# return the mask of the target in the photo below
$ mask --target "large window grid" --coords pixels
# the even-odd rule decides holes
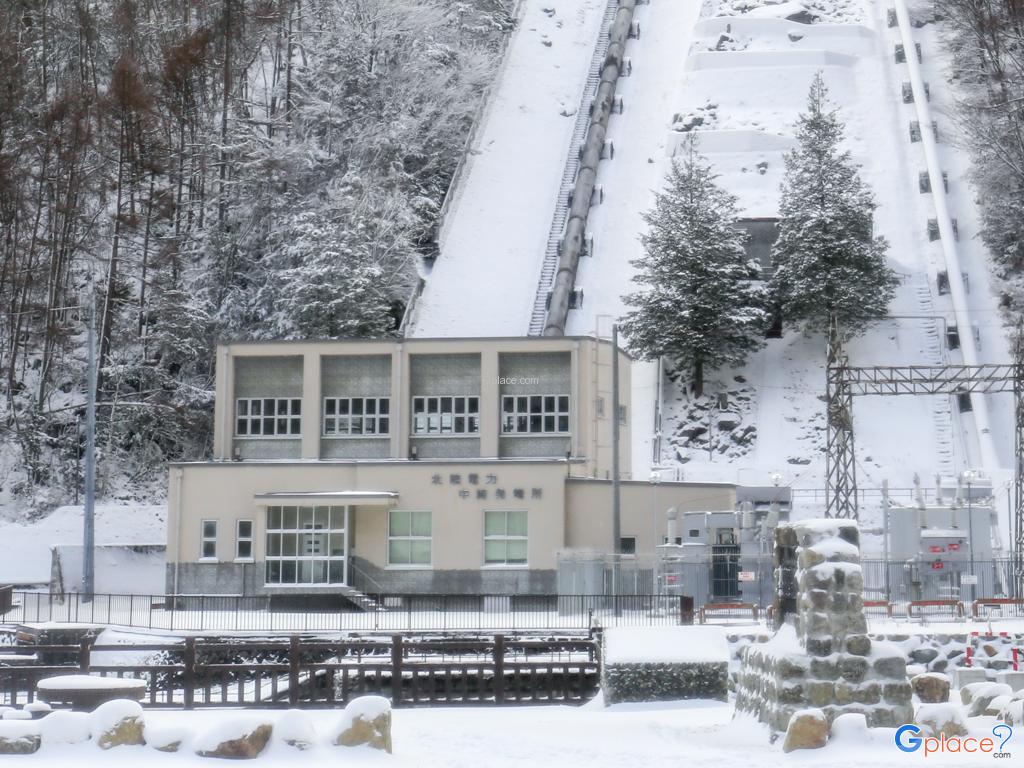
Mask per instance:
[[[484,565],[527,565],[527,512],[523,510],[486,510],[484,525]]]
[[[414,435],[459,434],[474,434],[479,432],[479,396],[415,396],[413,400],[413,417],[412,430]]]
[[[344,506],[268,506],[267,512],[266,555],[266,584],[271,585],[314,584],[345,584],[345,553],[347,548]]]
[[[388,566],[429,567],[432,563],[432,532],[431,511],[389,510],[388,544]]]
[[[245,437],[268,437],[299,436],[301,432],[301,398],[237,398],[236,403],[236,436]]]
[[[324,399],[323,426],[323,435],[327,437],[374,436],[389,434],[390,420],[390,399],[386,397],[332,397]]]
[[[505,395],[502,399],[502,433],[507,434],[564,434],[569,432],[569,395],[533,395],[521,396]]]

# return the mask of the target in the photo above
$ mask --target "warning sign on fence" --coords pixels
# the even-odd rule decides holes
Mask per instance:
[[[738,571],[738,580],[741,582],[752,582],[756,580],[756,575],[754,571]]]

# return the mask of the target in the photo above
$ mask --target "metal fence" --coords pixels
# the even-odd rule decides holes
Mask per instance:
[[[673,625],[704,616],[709,621],[751,622],[755,612],[763,618],[774,597],[774,567],[769,557],[744,558],[738,563],[705,561],[674,563],[671,569],[619,570],[614,579],[603,582],[606,590],[618,584],[620,593],[544,595],[387,594],[369,595],[377,608],[365,611],[344,604],[340,596],[334,608],[292,604],[281,610],[266,596],[193,595],[189,596],[97,595],[91,601],[76,593],[13,592],[11,609],[0,617],[0,622],[17,624],[80,623],[181,631],[214,630],[276,632],[303,631],[461,631],[586,630],[601,626]],[[901,617],[941,614],[992,617],[1024,617],[1024,598],[1018,577],[1021,571],[1013,557],[972,563],[917,560],[898,562],[867,558],[861,562],[865,603],[876,612]],[[632,586],[643,594],[623,594]]]
[[[292,608],[276,611],[267,597],[99,595],[88,601],[78,594],[59,595],[29,592],[15,592],[13,608],[0,621],[15,624],[94,624],[180,631],[207,631],[211,630],[277,632],[302,631],[481,631],[568,630],[587,631],[596,626],[640,625],[673,625],[692,620],[692,601],[676,595],[372,595],[377,610]]]

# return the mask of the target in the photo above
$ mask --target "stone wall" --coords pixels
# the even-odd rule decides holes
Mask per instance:
[[[745,648],[736,682],[738,711],[753,714],[776,731],[785,731],[792,713],[810,707],[821,708],[830,722],[843,713],[863,713],[871,726],[893,726],[912,720],[911,689],[906,672],[906,658],[901,649],[891,643],[876,641],[867,635],[862,598],[863,581],[859,553],[859,535],[855,522],[824,520],[781,525],[776,532],[776,620],[782,622],[775,636],[767,642]]]
[[[701,663],[660,663],[602,664],[601,689],[606,705],[625,702],[669,701],[687,699],[710,699],[727,700],[728,666],[726,662],[705,662]]]

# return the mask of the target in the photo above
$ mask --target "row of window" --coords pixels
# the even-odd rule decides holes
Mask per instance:
[[[344,507],[271,506],[266,511],[266,584],[339,584],[345,582],[345,555],[347,548],[347,527]],[[389,567],[428,567],[432,565],[432,512],[417,510],[389,510],[387,558]],[[523,510],[486,510],[485,514],[483,544],[485,565],[527,565],[527,512]],[[253,520],[237,520],[236,524],[235,559],[244,561],[253,559]],[[217,560],[218,520],[202,520],[200,556],[205,560]]]
[[[388,435],[390,431],[390,397],[333,397],[324,399],[322,434],[327,437],[366,436]],[[569,395],[531,395],[527,396],[504,396],[502,400],[501,429],[505,434],[563,434],[569,432]],[[417,396],[412,399],[412,435],[477,434],[480,426],[479,396]],[[301,398],[239,398],[236,402],[236,435],[244,437],[301,436]]]

